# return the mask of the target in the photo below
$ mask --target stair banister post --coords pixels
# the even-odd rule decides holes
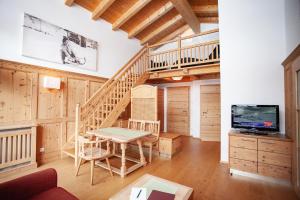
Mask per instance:
[[[178,39],[178,57],[177,55],[178,59],[178,68],[181,68],[181,37],[179,34]]]
[[[146,46],[147,49],[146,54],[146,58],[147,60],[145,68],[146,68],[145,71],[149,71],[147,70],[151,68],[151,63],[150,52],[149,43],[147,43]],[[142,71],[141,75],[145,72],[143,71]]]
[[[76,168],[78,164],[78,137],[80,133],[80,104],[76,104],[75,122],[75,130],[74,134],[75,138],[75,162],[74,164]]]

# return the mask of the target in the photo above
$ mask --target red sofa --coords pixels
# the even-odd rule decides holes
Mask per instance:
[[[34,173],[0,184],[0,199],[7,200],[19,200],[32,199],[36,200],[40,199],[47,200],[79,200],[76,197],[61,187],[57,187],[57,174],[55,169],[50,168],[50,169],[43,170],[38,172]]]

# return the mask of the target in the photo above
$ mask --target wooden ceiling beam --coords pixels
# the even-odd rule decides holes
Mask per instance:
[[[213,14],[217,15],[218,13],[218,5],[207,5],[203,6],[192,6],[192,11],[193,9],[194,13],[199,14]]]
[[[146,36],[147,37],[142,38],[141,43],[143,45],[148,42],[156,36],[160,34],[162,32],[166,30],[178,22],[182,19],[182,16],[180,15],[176,15],[176,16],[161,26],[157,29],[152,32]]]
[[[72,5],[74,2],[74,0],[65,0],[65,5],[69,6],[73,6]]]
[[[132,17],[144,7],[152,0],[139,0],[130,8],[119,18],[112,24],[113,30],[117,30],[118,29]]]
[[[187,30],[189,29],[189,25],[187,24],[179,28],[175,31],[162,38],[155,42],[156,43],[161,43],[172,40],[177,37],[183,33]]]
[[[173,4],[170,2],[169,2],[149,16],[148,18],[141,23],[139,24],[135,27],[128,33],[128,37],[131,38],[135,37],[138,34],[153,23],[168,12],[173,8]]]
[[[171,0],[171,1],[176,9],[183,18],[185,21],[191,28],[194,32],[195,33],[199,33],[200,31],[200,24],[198,19],[192,9],[190,5],[187,0]]]
[[[201,23],[218,23],[219,21],[218,17],[200,17],[198,18],[200,22]]]
[[[97,19],[117,0],[104,0],[102,1],[101,1],[92,13],[92,19],[96,20]]]

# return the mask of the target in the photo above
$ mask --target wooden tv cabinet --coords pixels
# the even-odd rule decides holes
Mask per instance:
[[[286,136],[281,134],[269,135],[264,136],[260,135],[243,134],[232,130],[229,134],[229,162],[230,172],[236,170],[244,172],[252,173],[258,175],[291,181],[292,149],[292,140]]]

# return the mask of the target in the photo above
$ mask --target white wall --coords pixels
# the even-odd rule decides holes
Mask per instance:
[[[219,23],[220,35],[221,57],[221,161],[228,161],[228,133],[231,127],[231,120],[230,116],[232,104],[275,104],[280,106],[280,120],[281,132],[285,132],[284,105],[284,75],[281,63],[287,56],[286,45],[286,34],[291,30],[286,30],[286,15],[289,10],[285,10],[285,3],[290,0],[246,0],[248,1],[233,0],[229,1],[225,0],[219,0]],[[296,20],[290,26],[298,26],[300,22]]]
[[[1,15],[0,20],[0,58],[10,60],[31,64],[52,68],[107,77],[111,76],[131,58],[141,47],[136,39],[129,40],[126,33],[121,31],[113,32],[110,24],[102,20],[95,21],[91,19],[91,12],[88,11],[77,5],[70,7],[64,5],[64,0],[0,0],[0,11]],[[24,12],[40,18],[58,26],[60,26],[74,32],[94,40],[98,41],[99,46],[98,59],[98,72],[89,71],[73,67],[34,59],[22,56],[21,54],[22,44],[22,30],[23,14]]]
[[[286,33],[286,50],[288,56],[300,43],[300,0],[285,0],[285,15],[286,29],[285,27]]]
[[[168,88],[172,87],[189,86],[190,88],[189,96],[189,100],[190,110],[189,109],[190,117],[190,135],[197,138],[200,138],[201,133],[200,132],[200,94],[200,86],[203,85],[213,85],[220,84],[220,80],[218,79],[213,79],[209,80],[198,80],[190,82],[175,83],[159,84],[155,85],[157,86],[165,89],[164,92],[164,122],[164,132],[167,132],[167,94]]]

